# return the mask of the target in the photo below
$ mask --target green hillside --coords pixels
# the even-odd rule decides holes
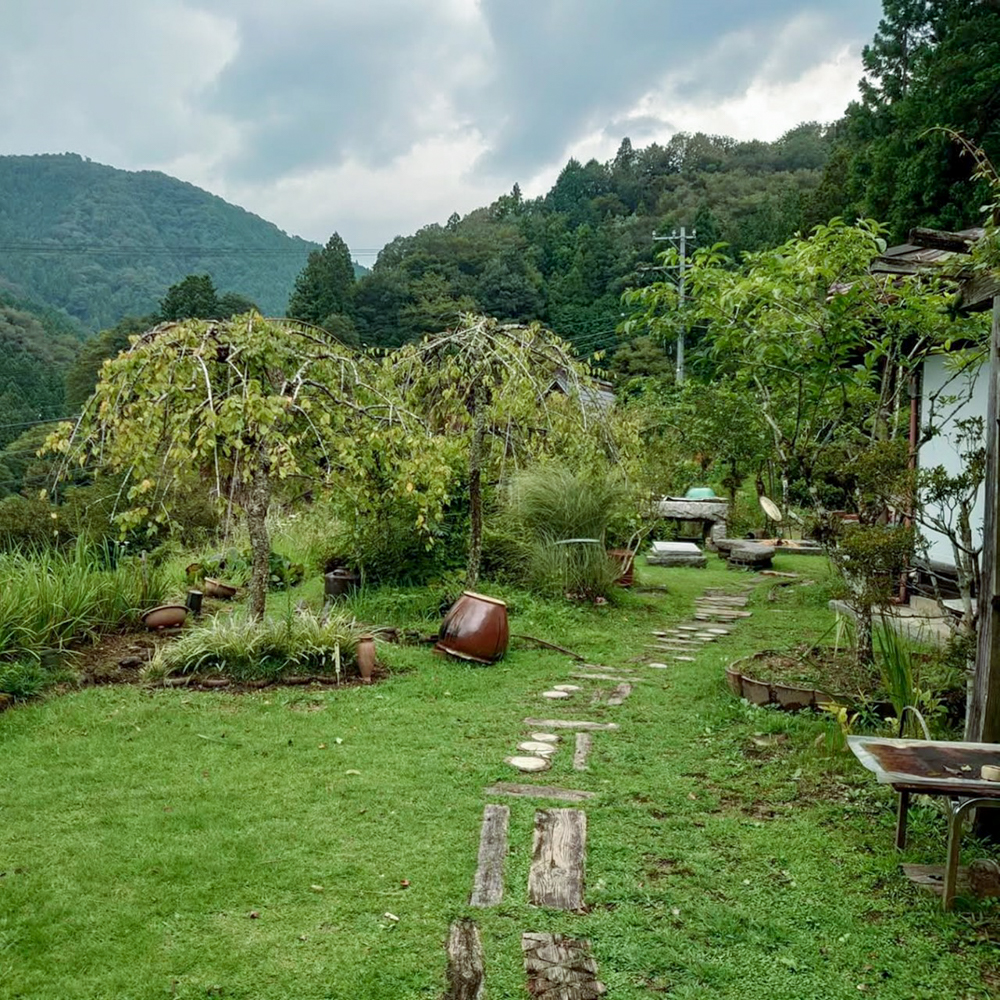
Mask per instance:
[[[151,314],[170,285],[193,273],[209,273],[220,291],[235,291],[257,302],[266,313],[283,314],[295,279],[316,244],[284,233],[272,224],[201,189],[158,172],[129,172],[94,163],[74,154],[0,157],[0,287],[65,310],[93,330],[109,326],[127,314]]]

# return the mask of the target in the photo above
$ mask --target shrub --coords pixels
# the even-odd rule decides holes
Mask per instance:
[[[277,680],[284,676],[306,673],[338,676],[356,673],[355,652],[358,636],[364,633],[362,627],[353,620],[338,616],[322,619],[309,612],[296,612],[284,617],[267,617],[260,621],[241,615],[218,616],[187,628],[176,641],[159,648],[149,670],[154,674],[160,675],[216,673],[238,681],[259,680]]]
[[[19,660],[14,662],[4,663],[0,662],[0,694],[10,695],[16,701],[23,701],[38,696],[51,682],[52,678],[39,662],[34,660]]]

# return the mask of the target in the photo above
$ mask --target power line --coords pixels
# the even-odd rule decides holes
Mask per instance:
[[[92,244],[55,245],[38,243],[16,243],[12,244],[0,244],[0,253],[34,254],[38,255],[69,254],[112,256],[134,256],[138,254],[149,256],[175,255],[232,256],[289,256],[302,257],[316,250],[308,248],[270,247],[203,246],[132,246]],[[348,248],[348,254],[355,256],[370,256],[379,254],[382,248]]]
[[[67,421],[73,421],[78,418],[75,416],[64,416],[64,417],[22,422],[0,424],[0,429],[4,429],[20,427],[28,427]]]

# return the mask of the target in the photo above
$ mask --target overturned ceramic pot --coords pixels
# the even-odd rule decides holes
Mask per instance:
[[[213,578],[205,577],[203,583],[203,592],[205,596],[220,599],[231,599],[236,595],[238,588]]]
[[[188,608],[184,605],[173,604],[155,607],[143,613],[142,620],[148,629],[155,630],[177,627],[183,624],[188,613]]]
[[[466,590],[450,609],[443,620],[435,650],[467,660],[483,663],[491,663],[501,658],[507,649],[509,634],[506,604],[501,600]]]

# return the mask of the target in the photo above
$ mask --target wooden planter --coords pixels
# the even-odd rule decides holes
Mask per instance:
[[[738,697],[744,698],[751,703],[759,706],[772,705],[787,711],[799,711],[805,709],[818,709],[821,705],[833,702],[849,703],[853,700],[845,695],[832,695],[822,690],[777,682],[761,681],[744,671],[749,670],[753,661],[764,655],[770,655],[773,651],[766,651],[739,659],[726,668],[726,680],[731,691]]]

